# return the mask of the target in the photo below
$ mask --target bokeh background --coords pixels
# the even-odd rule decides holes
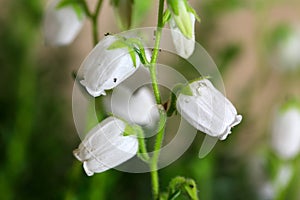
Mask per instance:
[[[0,0],[0,66],[1,70],[0,89],[0,199],[143,199],[151,199],[150,174],[131,174],[112,170],[90,177],[86,176],[80,163],[73,157],[72,152],[80,142],[74,126],[71,103],[73,82],[72,72],[76,71],[85,57],[92,48],[91,27],[87,21],[79,36],[71,45],[63,47],[49,47],[44,44],[42,27],[44,10],[47,2],[38,0]],[[166,188],[171,178],[178,175],[194,178],[198,185],[200,199],[209,200],[245,200],[268,199],[263,196],[264,183],[268,180],[270,169],[265,163],[273,156],[270,146],[270,133],[274,110],[289,97],[300,97],[300,61],[294,69],[289,69],[290,63],[282,62],[278,53],[279,44],[284,43],[291,34],[300,30],[300,2],[296,0],[195,0],[190,2],[202,19],[201,23],[196,25],[196,39],[214,59],[223,77],[227,97],[231,100],[243,117],[242,122],[225,141],[219,142],[211,153],[201,160],[197,155],[204,135],[199,133],[193,144],[180,159],[160,171],[161,190]],[[148,0],[143,2],[134,19],[134,27],[156,26],[157,1]],[[107,0],[103,4],[99,20],[99,31],[102,38],[106,32],[115,33],[120,32],[111,6]],[[300,200],[300,173],[296,170],[285,194],[281,199]],[[295,158],[292,164],[299,168],[299,159]],[[300,55],[300,47],[293,50]],[[90,6],[95,5],[96,1],[90,1]]]

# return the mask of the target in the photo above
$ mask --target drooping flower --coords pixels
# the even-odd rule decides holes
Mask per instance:
[[[175,48],[178,54],[184,58],[186,58],[190,57],[194,50],[195,44],[195,15],[196,15],[195,11],[191,8],[186,0],[169,0],[167,1],[169,10],[171,14],[169,23],[172,37]]]
[[[192,26],[192,37],[189,39],[187,38],[179,32],[179,29],[176,24],[174,19],[171,18],[169,24],[171,29],[171,33],[174,45],[177,53],[182,57],[186,59],[190,57],[193,54],[195,46],[195,35],[194,30],[195,16],[192,14],[190,14],[190,18],[193,25]]]
[[[283,159],[291,159],[295,157],[300,151],[300,124],[299,126],[300,118],[300,108],[299,104],[295,101],[290,101],[280,110],[276,114],[273,122],[271,138],[271,143],[274,150],[279,157]]]
[[[83,80],[80,81],[82,85],[86,87],[87,91],[93,96],[96,97],[102,95],[106,95],[105,90],[109,90],[112,89],[134,73],[140,65],[140,60],[138,55],[134,52],[129,50],[126,47],[122,48],[116,48],[110,49],[111,45],[119,39],[117,36],[108,35],[98,43],[94,49],[90,53],[86,58],[82,64],[81,69],[83,72]]]
[[[53,0],[49,5],[45,12],[44,25],[43,23],[44,28],[44,32],[45,40],[46,44],[53,45],[51,46],[68,45],[73,41],[80,31],[84,23],[85,18],[84,13],[79,6],[71,5],[67,5],[59,8],[60,0]]]
[[[121,85],[116,87],[113,92],[111,97],[105,100],[105,104],[108,112],[110,112],[117,116],[121,117],[127,120],[128,122],[140,125],[147,126],[152,126],[159,119],[159,114],[156,108],[156,103],[151,91],[147,87],[142,87],[133,93],[128,87]]]
[[[90,131],[86,136],[78,148],[73,151],[74,156],[80,161],[83,162],[83,167],[87,175],[91,176],[95,173],[99,173],[105,171],[109,169],[117,166],[128,160],[137,154],[138,148],[138,140],[135,136],[131,135],[125,136],[124,134],[127,124],[123,121],[114,117],[110,117],[104,120]]]
[[[242,115],[237,115],[237,111],[230,101],[220,92],[216,89],[210,81],[206,79],[202,79],[191,83],[181,90],[177,98],[176,106],[179,113],[193,126],[197,129],[213,137],[217,137],[221,140],[226,139],[227,135],[231,133],[231,128],[240,123],[242,119]]]

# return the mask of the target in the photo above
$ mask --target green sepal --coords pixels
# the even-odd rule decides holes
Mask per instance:
[[[142,160],[147,163],[149,162],[150,158],[147,151],[146,146],[146,144],[144,138],[144,132],[142,128],[138,125],[133,125],[129,124],[125,121],[121,119],[122,121],[126,123],[126,126],[123,133],[123,136],[136,136],[138,140],[139,145],[138,148],[137,156]]]
[[[135,51],[129,47],[128,48],[128,53],[129,53],[134,65],[134,67],[137,67],[136,62],[136,58]]]
[[[123,40],[119,39],[121,40],[117,40],[112,43],[107,49],[108,50],[112,50],[122,48],[128,48],[128,44]]]
[[[72,6],[72,7],[76,14],[79,20],[82,20],[85,15],[85,13],[81,3],[79,0],[63,0],[61,1],[56,5],[56,9],[60,9],[68,6]]]
[[[129,136],[133,135],[136,136],[136,131],[134,127],[135,126],[133,126],[129,124],[125,121],[121,120],[126,123],[126,126],[123,133],[123,136]]]
[[[179,0],[167,0],[167,4],[172,13],[176,14],[174,15],[179,15]]]
[[[111,50],[112,50],[120,48],[127,48],[135,67],[137,67],[136,64],[136,57],[135,52],[138,55],[142,64],[149,64],[149,61],[147,60],[145,51],[144,47],[142,43],[139,39],[133,38],[127,38],[120,36],[115,36],[120,38],[114,42],[106,49]]]
[[[169,99],[167,103],[167,116],[169,117],[173,115],[174,113],[177,114],[176,104],[177,100],[177,96],[180,94],[188,95],[189,96],[193,96],[193,94],[189,85],[187,84],[180,84],[182,83],[178,84],[172,89]]]
[[[188,85],[184,87],[180,90],[180,92],[181,94],[189,96],[193,96],[193,93],[189,85]]]
[[[198,22],[200,23],[201,21],[201,19],[195,10],[189,5],[187,4],[189,3],[185,3],[188,5],[186,5],[187,11],[193,14]]]
[[[163,17],[163,25],[164,25],[170,20],[171,16],[171,14],[169,10],[168,9],[164,12]]]

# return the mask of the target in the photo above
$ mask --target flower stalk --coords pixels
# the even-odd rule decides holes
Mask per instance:
[[[163,141],[164,133],[165,121],[166,115],[164,109],[159,107],[159,114],[160,116],[158,134],[157,132],[156,138],[153,155],[151,159],[150,165],[151,173],[152,186],[153,198],[154,200],[158,200],[159,198],[159,182],[158,171],[157,167],[160,151],[161,146]],[[161,105],[161,99],[160,92],[158,86],[156,72],[156,64],[158,56],[161,36],[162,32],[163,24],[163,16],[164,4],[164,0],[160,0],[159,2],[158,17],[157,26],[155,34],[155,45],[153,51],[152,57],[150,63],[150,67],[149,67],[151,78],[153,90],[155,96],[156,102],[159,105],[157,106]]]
[[[100,13],[100,11],[102,4],[103,0],[98,0],[94,13],[92,13],[89,9],[87,4],[85,0],[81,0],[82,5],[85,12],[88,18],[91,20],[92,24],[92,29],[93,41],[94,47],[98,42],[99,41],[98,34],[99,36],[98,29],[98,17]]]

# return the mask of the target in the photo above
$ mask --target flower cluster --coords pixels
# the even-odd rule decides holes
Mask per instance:
[[[113,116],[108,117],[88,132],[80,145],[74,152],[74,156],[83,163],[84,171],[90,176],[95,173],[99,173],[114,167],[128,160],[137,154],[146,163],[149,158],[145,146],[143,136],[143,127],[150,127],[159,121],[160,126],[166,113],[170,116],[178,111],[184,119],[197,129],[211,136],[224,140],[231,132],[231,128],[241,122],[242,118],[228,99],[214,87],[208,79],[203,78],[176,88],[169,101],[164,104],[169,106],[157,105],[148,87],[139,88],[131,97],[131,91],[121,84],[143,66],[150,69],[155,63],[150,63],[150,51],[144,48],[143,41],[138,38],[118,35],[106,35],[93,49],[82,63],[80,81],[82,86],[91,97],[97,97],[106,95],[108,91],[114,89],[114,95],[109,96],[104,104],[106,112],[112,112]],[[76,37],[82,26],[86,15],[93,19],[97,16],[83,8],[79,1],[67,0],[59,1],[55,0],[50,5],[46,13],[44,29],[47,43],[54,45],[64,45],[69,43]],[[167,0],[167,7],[162,21],[163,25],[168,22],[171,29],[171,33],[177,53],[184,58],[188,58],[193,54],[195,46],[195,21],[200,18],[186,0]],[[122,2],[112,0],[112,4],[115,8],[121,9],[132,6],[133,1],[129,0]],[[126,27],[130,27],[130,10],[126,15],[129,19],[123,20]],[[186,183],[186,179],[179,179]],[[156,102],[161,105],[160,99]],[[190,190],[185,191],[192,195]]]
[[[143,63],[148,63],[145,51],[143,56],[139,54],[144,50],[138,48],[142,45],[135,46],[136,42],[135,40],[130,44],[130,38],[124,38],[120,36],[105,36],[91,52],[82,64],[83,78],[80,82],[86,89],[89,94],[95,97],[106,94],[105,90],[109,90],[114,89],[115,99],[111,99],[106,103],[106,107],[115,115],[122,118],[128,122],[118,120],[118,123],[112,121],[113,117],[109,120],[105,120],[98,126],[90,131],[78,149],[74,152],[76,157],[84,163],[84,168],[89,176],[93,172],[100,172],[115,166],[129,159],[139,151],[132,146],[136,145],[133,138],[138,136],[134,133],[130,133],[130,139],[124,139],[129,136],[124,136],[124,127],[126,123],[144,126],[156,121],[159,117],[157,109],[154,113],[152,107],[155,107],[155,102],[149,90],[145,88],[141,88],[130,100],[130,91],[125,87],[121,83],[135,72]],[[242,119],[241,115],[237,115],[237,111],[227,98],[215,88],[208,79],[200,79],[187,85],[182,86],[177,90],[176,109],[187,121],[197,129],[212,136],[224,140],[231,132],[231,128],[239,123]],[[122,142],[116,142],[106,139],[108,141],[99,141],[98,137],[105,140],[107,133],[119,136],[117,140],[122,140]],[[124,159],[117,159],[106,162],[106,152],[100,153],[109,148],[112,155],[112,159],[121,157]],[[120,151],[119,145],[130,148]],[[126,41],[126,45],[121,45],[120,41]],[[89,156],[84,156],[89,153],[93,155]],[[99,168],[96,167],[96,163],[99,163]],[[93,145],[88,146],[89,142]],[[114,144],[118,144],[114,148]],[[86,150],[90,148],[94,150]],[[128,48],[133,46],[135,48]],[[106,129],[103,127],[110,127]],[[91,167],[88,166],[95,165]]]

